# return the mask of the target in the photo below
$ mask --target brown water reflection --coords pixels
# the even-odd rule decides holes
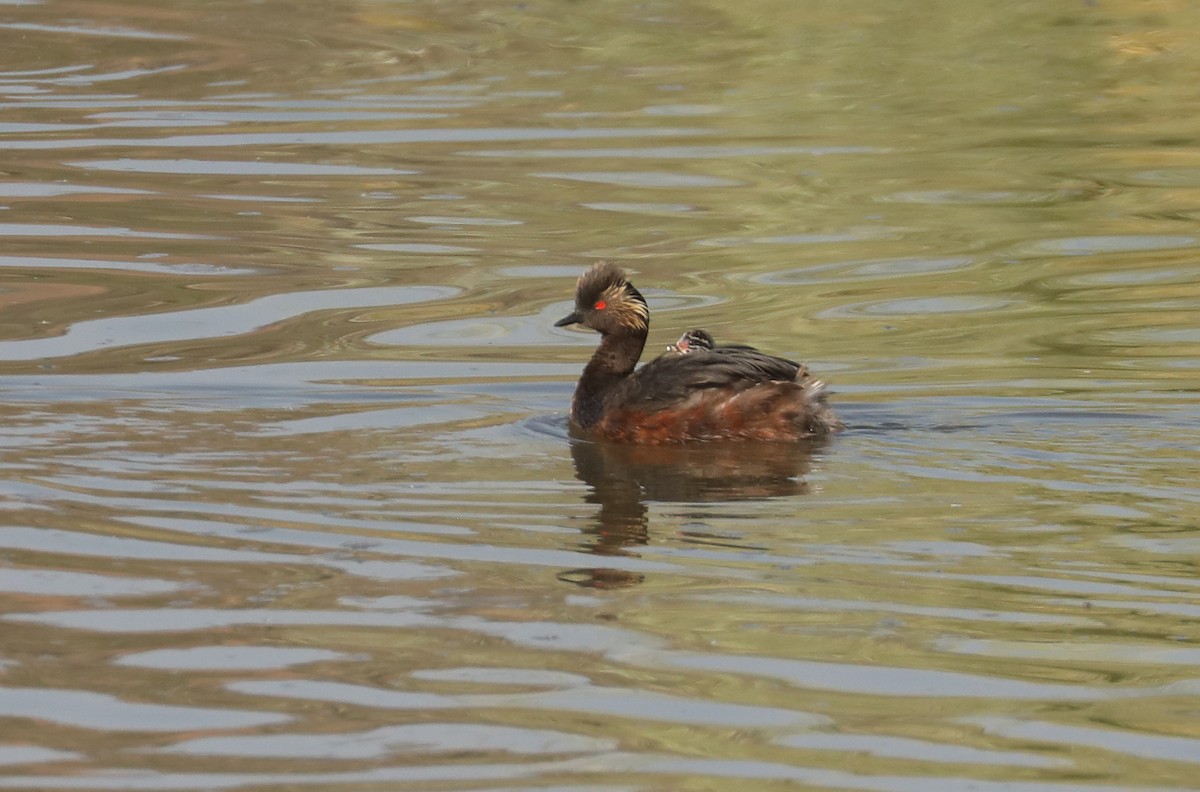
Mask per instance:
[[[1200,12],[1187,2],[820,2],[655,0],[639,3],[29,1],[0,6],[0,670],[0,789],[397,789],[630,788],[1088,791],[1196,788],[1200,694],[1200,545],[1197,541],[1200,155],[1193,112]],[[825,446],[635,449],[571,441],[563,414],[594,339],[555,330],[579,270],[602,257],[633,271],[653,310],[652,350],[694,326],[808,362],[832,383],[837,410],[853,428]]]
[[[803,494],[809,488],[803,477],[809,471],[813,455],[829,444],[824,440],[787,444],[715,443],[686,446],[644,446],[602,443],[576,438],[570,443],[576,476],[591,488],[585,500],[600,507],[593,520],[591,551],[605,555],[620,553],[624,547],[646,544],[649,540],[649,502],[671,501],[684,503],[733,502]],[[610,574],[595,584],[607,588],[615,584]]]

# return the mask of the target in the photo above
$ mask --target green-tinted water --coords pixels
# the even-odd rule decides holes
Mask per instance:
[[[1199,12],[1190,3],[573,2],[480,3],[0,2],[0,426],[5,506],[0,534],[0,787],[32,789],[633,789],[1094,790],[1194,788],[1200,749],[1200,539],[1196,538],[1200,239]],[[849,432],[814,447],[609,448],[567,440],[565,405],[596,337],[550,326],[567,309],[575,276],[598,257],[622,263],[652,303],[652,351],[694,326],[805,361],[831,384]]]

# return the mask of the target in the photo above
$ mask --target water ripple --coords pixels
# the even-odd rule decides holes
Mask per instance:
[[[236,729],[288,722],[293,718],[281,714],[228,709],[213,709],[128,702],[113,696],[84,691],[43,688],[0,687],[0,715],[12,718],[31,718],[88,729],[159,732],[188,731],[194,729]]]
[[[1092,746],[1108,751],[1134,756],[1200,764],[1200,739],[1133,733],[1126,729],[1110,729],[1070,726],[1042,721],[1028,721],[1011,718],[988,717],[965,718],[968,723],[982,727],[986,733],[1017,740]]]
[[[753,282],[774,285],[799,285],[944,273],[966,269],[978,263],[975,258],[963,257],[924,258],[910,257],[901,258],[841,261],[810,265],[806,267],[762,274],[754,276]],[[873,237],[855,232],[846,232],[846,234],[787,237],[762,240],[774,244],[822,244],[827,242],[867,240]]]
[[[149,159],[122,158],[106,160],[83,160],[66,163],[72,166],[92,170],[103,170],[121,172],[198,175],[323,176],[388,176],[411,175],[418,171],[390,168],[286,162],[267,162],[260,159],[250,160]]]
[[[91,36],[124,39],[134,39],[172,41],[183,41],[189,39],[187,35],[167,33],[159,31],[138,30],[127,28],[111,28],[95,25],[80,26],[70,25],[55,25],[32,23],[2,22],[0,28],[28,32],[58,34],[64,34],[70,36]]]
[[[626,138],[685,137],[709,134],[709,130],[690,128],[607,128],[551,129],[531,127],[481,129],[445,128],[364,131],[245,133],[190,135],[175,135],[158,138],[91,138],[31,140],[5,140],[4,145],[9,150],[53,150],[120,147],[201,149],[239,147],[267,147],[297,145],[312,146],[337,146],[470,143],[501,141],[520,141],[531,142]]]
[[[1017,245],[1015,251],[1020,256],[1082,256],[1111,253],[1149,252],[1163,250],[1175,250],[1193,248],[1200,244],[1200,239],[1194,236],[1172,235],[1112,235],[1108,236],[1090,236],[1040,240]]]
[[[654,188],[678,188],[689,189],[738,186],[743,183],[736,180],[711,176],[648,171],[638,172],[547,172],[530,174],[538,178],[560,179],[627,187]]]
[[[176,671],[233,671],[282,669],[297,665],[346,659],[347,655],[335,651],[312,648],[240,645],[236,646],[196,646],[183,649],[169,649],[153,650],[124,655],[115,661],[117,665]]]
[[[133,261],[123,261],[0,255],[0,267],[18,269],[106,270],[188,276],[233,276],[254,274],[257,270],[229,266],[189,262],[185,263],[165,263],[148,259]]]
[[[220,240],[225,238],[220,236],[169,232],[159,232],[140,230],[124,227],[97,227],[61,224],[25,223],[0,223],[0,237],[48,237],[52,238],[69,237],[148,239],[177,240]]]
[[[697,700],[649,691],[582,684],[557,690],[528,693],[506,693],[432,694],[308,680],[290,680],[283,682],[265,680],[229,683],[228,689],[244,694],[308,701],[321,701],[397,710],[463,709],[468,711],[525,709],[582,713],[592,717],[615,716],[625,718],[707,726],[742,728],[810,728],[829,725],[828,718],[791,709],[738,705],[709,700]]]
[[[404,753],[425,752],[462,754],[464,744],[473,752],[500,752],[520,755],[585,753],[613,750],[617,744],[616,740],[595,738],[555,731],[477,724],[424,722],[419,724],[381,727],[372,731],[334,735],[290,734],[251,735],[195,738],[158,749],[164,753],[237,757],[262,757],[304,759],[371,759]]]
[[[866,316],[927,316],[943,314],[976,313],[997,311],[1007,309],[1019,304],[1016,300],[972,295],[957,295],[934,297],[875,301],[842,305],[832,309],[820,312],[816,317],[822,319],[831,319]]]
[[[33,360],[67,356],[123,346],[232,336],[246,333],[294,317],[315,311],[388,306],[447,299],[456,295],[459,290],[448,287],[373,287],[354,289],[326,290],[265,296],[242,304],[193,309],[160,314],[120,317],[80,322],[68,328],[61,337],[0,342],[0,360]]]

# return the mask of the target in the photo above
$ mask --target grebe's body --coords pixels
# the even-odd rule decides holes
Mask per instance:
[[[834,432],[844,427],[826,404],[825,386],[798,363],[744,346],[717,346],[705,330],[690,330],[664,354],[636,369],[649,332],[649,311],[646,302],[619,267],[601,262],[585,272],[577,283],[575,311],[556,323],[556,327],[579,323],[601,332],[601,342],[581,376],[572,400],[570,419],[573,430],[612,441],[656,444],[703,440],[742,440],[791,441]]]

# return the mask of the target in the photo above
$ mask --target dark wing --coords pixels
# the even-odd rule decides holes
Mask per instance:
[[[640,367],[620,387],[619,403],[651,409],[680,404],[700,392],[710,389],[724,389],[735,393],[765,382],[782,382],[802,381],[807,375],[806,369],[796,362],[763,353],[750,347],[722,346],[712,350],[697,349],[686,354],[664,354]]]
[[[792,360],[766,354],[750,346],[734,344],[720,345],[708,351],[718,355],[725,355],[732,358],[751,360],[760,360],[765,361],[761,364],[765,370],[775,371],[777,366],[781,372],[783,366],[791,367],[792,373],[791,377],[774,376],[770,379],[794,379],[799,372],[807,370],[804,365]]]

